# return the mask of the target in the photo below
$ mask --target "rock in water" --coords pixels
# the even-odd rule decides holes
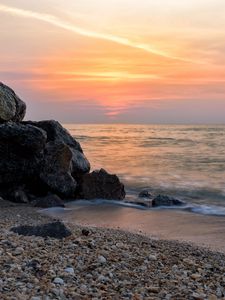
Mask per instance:
[[[55,238],[60,239],[70,236],[72,234],[70,230],[66,228],[66,227],[62,222],[58,221],[56,222],[55,222],[44,224],[37,226],[27,226],[29,225],[14,227],[10,229],[10,230],[20,235],[28,236],[32,236],[51,237]]]
[[[43,182],[48,185],[50,189],[60,195],[67,197],[74,197],[77,184],[75,180],[71,175],[70,170],[71,165],[72,153],[69,147],[65,144],[61,142],[49,142],[46,146],[44,155],[44,159],[42,169],[40,173],[40,177]]]
[[[52,194],[44,197],[40,197],[35,199],[32,203],[34,207],[46,208],[55,207],[65,207],[64,203],[63,202],[57,195]]]
[[[164,206],[180,206],[185,204],[184,202],[178,199],[164,195],[158,195],[157,197],[152,200],[152,205],[153,207]]]
[[[138,196],[140,197],[138,198],[152,198],[152,196],[149,192],[148,190],[144,190],[140,192]]]
[[[83,175],[82,180],[79,187],[80,190],[79,197],[86,199],[94,199],[98,198],[105,199],[109,199],[121,200],[125,198],[125,193],[124,186],[116,175],[112,175],[108,173],[103,169],[98,170],[88,174]]]
[[[47,141],[50,142],[58,142],[66,144],[70,149],[72,153],[71,170],[71,172],[72,176],[76,178],[83,174],[88,173],[90,170],[90,164],[86,157],[85,156],[82,149],[80,145],[70,134],[66,129],[62,127],[60,123],[54,120],[44,120],[46,121],[32,122],[33,121],[23,122],[26,124],[30,124],[34,126],[38,127],[44,130],[47,134]]]
[[[25,115],[26,111],[26,105],[15,93],[12,89],[0,82],[0,122],[14,121],[17,122],[22,121]]]

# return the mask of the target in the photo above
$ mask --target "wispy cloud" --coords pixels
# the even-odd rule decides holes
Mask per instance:
[[[156,49],[148,44],[138,43],[126,38],[114,35],[97,32],[82,28],[69,23],[53,15],[49,14],[39,13],[34,11],[22,9],[1,4],[0,5],[0,12],[22,17],[26,18],[30,18],[42,21],[66,30],[75,33],[79,35],[97,39],[101,39],[137,49],[169,59],[183,61],[183,62],[200,63],[200,62],[193,61],[188,59],[171,55],[163,51]]]

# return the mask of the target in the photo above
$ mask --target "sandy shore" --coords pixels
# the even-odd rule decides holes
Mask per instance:
[[[72,202],[70,202],[66,205],[68,209],[64,210],[59,209],[47,211],[53,216],[58,217],[66,221],[73,222],[82,226],[91,226],[109,228],[119,229],[148,236],[155,239],[161,239],[176,240],[193,243],[198,246],[203,246],[211,249],[211,250],[225,253],[225,235],[224,231],[225,225],[225,217],[212,216],[193,213],[175,209],[143,210],[107,204],[101,205],[78,205]]]
[[[72,236],[60,241],[52,238],[30,237],[20,236],[10,231],[11,227],[18,225],[46,223],[52,221],[49,217],[39,214],[35,209],[27,207],[6,207],[0,209],[0,259],[1,263],[0,274],[0,299],[19,299],[23,300],[30,299],[34,300],[51,299],[191,299],[224,299],[225,291],[225,254],[213,252],[203,248],[194,247],[189,244],[171,241],[153,240],[147,237],[118,230],[97,228],[89,228],[87,236],[82,233],[83,227],[70,223],[66,225],[72,230]]]

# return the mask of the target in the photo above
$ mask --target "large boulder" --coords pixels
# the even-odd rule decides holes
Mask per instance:
[[[77,184],[74,178],[72,177],[70,172],[71,166],[72,153],[69,147],[65,143],[59,142],[48,142],[45,149],[42,168],[40,172],[40,178],[49,188],[52,191],[67,198],[75,196],[75,192]]]
[[[22,121],[25,115],[26,111],[26,105],[15,93],[12,89],[0,82],[0,122],[14,121],[17,122]]]
[[[42,159],[47,137],[45,132],[41,129],[30,125],[24,125],[17,123],[5,123],[0,125],[0,186],[4,186],[9,185],[12,187],[28,181],[34,176],[39,174],[41,166]]]
[[[87,173],[90,171],[90,164],[86,157],[85,156],[82,149],[80,145],[70,134],[60,123],[54,120],[44,120],[46,121],[41,121],[37,122],[29,121],[23,123],[25,124],[29,124],[40,128],[44,130],[47,134],[47,141],[50,142],[63,143],[67,145],[70,149],[72,153],[71,169],[71,173],[74,178],[76,178],[80,177],[80,175]]]
[[[116,175],[112,175],[108,173],[103,169],[99,170],[93,171],[92,173],[86,174],[82,176],[82,179],[79,185],[79,193],[78,197],[80,198],[87,199],[97,199],[97,198],[113,200],[111,199],[120,200],[121,200],[125,198],[125,193],[124,186]]]

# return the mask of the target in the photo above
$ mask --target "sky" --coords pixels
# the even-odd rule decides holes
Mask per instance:
[[[28,0],[0,0],[0,81],[12,87],[27,104],[27,119],[56,119],[65,123],[201,123],[225,123],[225,0],[219,0],[75,0]]]

